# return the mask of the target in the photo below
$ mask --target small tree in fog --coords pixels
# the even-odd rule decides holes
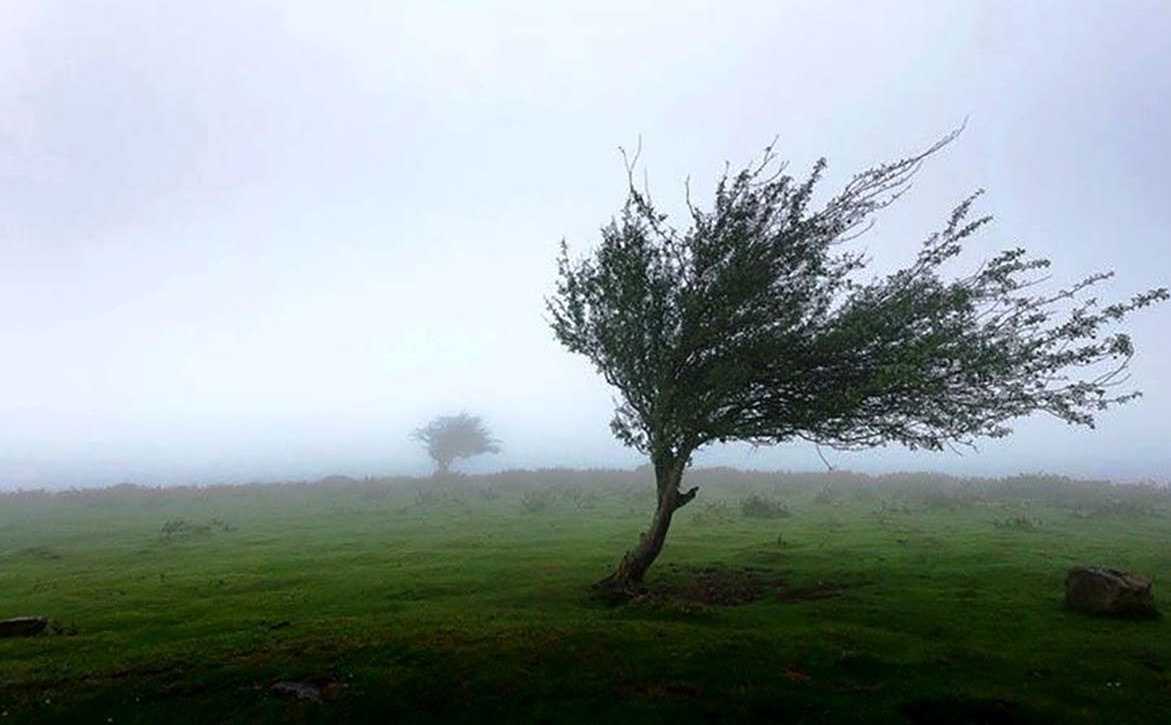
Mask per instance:
[[[479,417],[461,413],[457,415],[436,417],[426,425],[417,429],[411,434],[411,438],[422,443],[426,448],[436,467],[435,476],[448,474],[455,459],[470,457],[486,453],[498,453],[501,449],[498,441],[491,436]]]
[[[1010,434],[1009,421],[1041,410],[1072,424],[1092,426],[1095,413],[1137,397],[1137,392],[1115,393],[1134,350],[1128,336],[1105,330],[1135,310],[1167,297],[1166,289],[1150,290],[1121,303],[1101,305],[1086,292],[1112,274],[1097,273],[1064,290],[1038,292],[1048,262],[1014,248],[993,257],[967,276],[945,279],[940,268],[960,254],[963,241],[990,220],[968,218],[975,194],[956,207],[942,230],[927,237],[913,263],[889,276],[859,281],[868,259],[841,245],[867,229],[871,215],[901,197],[923,161],[957,136],[955,132],[918,155],[863,171],[818,209],[812,207],[813,192],[827,164],[822,158],[803,182],[788,176],[769,146],[758,164],[719,179],[710,211],[688,202],[689,227],[678,231],[633,182],[633,163],[628,163],[628,196],[618,216],[601,230],[601,245],[585,258],[571,259],[562,242],[556,291],[547,304],[555,337],[571,351],[586,356],[621,396],[610,428],[619,440],[649,455],[656,479],[657,505],[650,527],[603,583],[625,592],[637,588],[662,547],[673,513],[694,499],[698,489],[682,490],[681,481],[694,451],[710,443],[736,441],[767,445],[799,439],[845,449],[896,443],[931,450]]]

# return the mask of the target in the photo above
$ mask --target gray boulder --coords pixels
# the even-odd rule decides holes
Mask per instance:
[[[322,692],[320,688],[312,683],[291,681],[278,681],[271,686],[270,690],[273,694],[287,699],[304,700],[315,702],[321,702],[322,698]]]
[[[47,627],[48,621],[46,617],[29,616],[31,617],[20,617],[0,620],[0,638],[38,635]]]
[[[1076,566],[1068,572],[1065,583],[1067,606],[1072,609],[1092,614],[1129,617],[1151,616],[1156,615],[1151,578],[1105,567]]]

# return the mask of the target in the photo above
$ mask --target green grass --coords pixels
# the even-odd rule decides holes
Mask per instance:
[[[1165,489],[1037,478],[979,482],[927,476],[778,475],[702,469],[688,476],[702,487],[697,502],[680,511],[651,582],[686,581],[697,567],[748,568],[775,586],[752,604],[724,608],[658,599],[611,607],[591,598],[588,585],[604,575],[645,526],[653,506],[647,473],[555,471],[461,478],[445,486],[411,479],[161,490],[124,486],[97,492],[0,494],[0,616],[50,616],[52,631],[33,638],[0,640],[0,722],[432,722],[765,721],[1171,723],[1171,629],[1165,619],[1121,621],[1083,617],[1063,609],[1063,576],[1074,563],[1106,564],[1165,579],[1171,574],[1171,497]],[[321,702],[282,699],[270,690],[276,681],[311,682],[323,692]],[[788,509],[787,517],[744,516],[741,506],[754,495]]]

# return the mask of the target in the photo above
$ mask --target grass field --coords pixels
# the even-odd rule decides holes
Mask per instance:
[[[930,475],[766,474],[714,469],[689,472],[701,496],[677,515],[666,549],[651,573],[651,594],[618,606],[592,598],[588,585],[607,573],[653,513],[652,486],[648,472],[523,472],[448,480],[397,479],[171,489],[123,486],[97,491],[0,494],[0,617],[50,616],[50,630],[35,637],[0,640],[0,722],[624,722],[1171,722],[1171,628],[1165,618],[1133,621],[1089,618],[1063,608],[1063,576],[1074,563],[1104,564],[1166,579],[1171,575],[1171,496],[1167,489],[1031,477],[970,481]]]

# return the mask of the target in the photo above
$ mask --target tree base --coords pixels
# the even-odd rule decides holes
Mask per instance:
[[[621,577],[614,573],[592,584],[590,588],[592,599],[613,606],[625,604],[642,595],[647,591],[642,582],[636,583]]]

